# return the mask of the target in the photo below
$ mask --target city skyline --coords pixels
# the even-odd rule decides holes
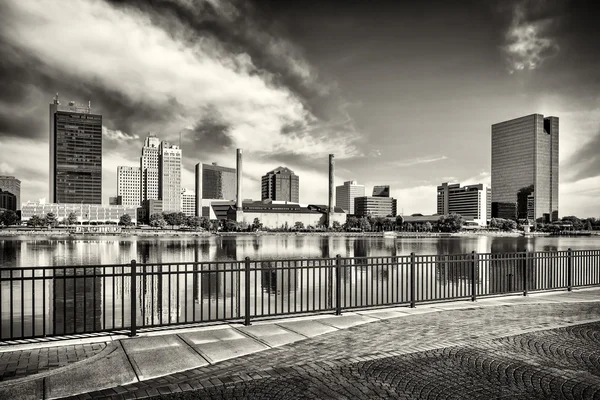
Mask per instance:
[[[460,7],[437,2],[401,6],[392,1],[350,2],[343,9],[329,2],[288,3],[284,6],[275,2],[238,3],[198,1],[195,9],[186,9],[188,3],[175,1],[152,7],[140,2],[73,1],[69,17],[55,3],[43,8],[29,2],[8,1],[0,5],[0,82],[6,89],[0,99],[0,145],[5,151],[0,163],[0,175],[13,175],[22,181],[21,202],[48,196],[48,99],[58,91],[62,100],[91,99],[94,111],[103,116],[102,203],[115,194],[117,166],[136,166],[140,140],[148,130],[158,132],[165,142],[178,143],[180,132],[184,156],[180,187],[194,187],[194,164],[208,160],[233,166],[235,147],[245,149],[244,197],[260,199],[260,176],[273,165],[284,164],[303,178],[302,198],[321,205],[327,202],[327,154],[336,153],[336,186],[353,179],[367,186],[390,184],[392,197],[398,199],[398,212],[432,214],[436,209],[436,188],[440,181],[491,184],[490,136],[492,124],[535,113],[560,117],[560,215],[597,216],[600,212],[596,200],[600,184],[599,144],[600,109],[596,26],[586,13],[563,2],[547,1],[542,8],[535,2],[464,2]],[[118,38],[123,31],[130,32],[127,42]]]

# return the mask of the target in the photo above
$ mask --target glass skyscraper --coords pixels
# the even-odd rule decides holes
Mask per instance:
[[[219,166],[215,163],[211,164],[202,164],[202,199],[211,199],[234,200],[236,199],[236,191],[237,187],[236,170],[235,168],[231,168]]]
[[[558,162],[559,140],[559,119],[555,117],[545,117],[539,113],[530,115],[492,125],[491,133],[492,137],[491,149],[492,169],[491,181],[492,191],[492,217],[526,219],[532,219],[536,222],[546,222],[558,220],[558,187],[559,167]]]
[[[91,112],[91,105],[76,105],[73,101],[65,105],[60,104],[57,95],[49,106],[50,134],[50,140],[49,195],[51,203],[69,203],[102,204],[102,116]]]

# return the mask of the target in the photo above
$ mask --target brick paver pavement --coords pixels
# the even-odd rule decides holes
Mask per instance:
[[[367,398],[376,397],[414,398],[413,394],[418,390],[421,398],[445,397],[453,391],[440,391],[426,385],[435,385],[436,379],[446,376],[453,377],[447,384],[458,388],[477,381],[476,370],[468,370],[470,363],[481,367],[491,386],[484,389],[473,387],[475,397],[489,398],[491,387],[500,388],[504,381],[493,381],[492,376],[500,376],[499,365],[506,365],[503,370],[516,380],[531,379],[525,370],[514,367],[515,362],[529,365],[526,359],[512,357],[522,351],[497,345],[511,339],[492,340],[517,335],[540,337],[540,341],[531,341],[533,348],[540,348],[543,354],[565,354],[548,337],[532,332],[577,323],[600,320],[600,303],[561,303],[500,306],[446,311],[404,317],[370,323],[208,366],[134,384],[79,396],[77,398],[106,397],[123,398],[150,397],[188,391],[192,399],[199,395],[220,398],[327,398]],[[598,344],[599,324],[591,324],[591,333],[580,334],[591,347],[586,349],[583,357],[588,357],[598,376],[597,352],[600,348]],[[538,365],[535,374],[549,374],[550,383],[545,385],[554,389],[560,381],[552,378],[556,374],[555,357]],[[566,394],[580,386],[572,386],[577,373],[566,373],[559,389]],[[412,377],[405,388],[398,392],[396,382],[409,371]],[[523,384],[514,383],[508,398],[512,398],[524,388]],[[383,372],[395,365],[399,372],[395,376]],[[575,331],[567,329],[563,335],[570,335]],[[362,381],[375,383],[355,386]],[[555,350],[542,350],[548,347]]]
[[[346,360],[310,363],[286,368],[276,368],[247,380],[237,381],[231,378],[198,390],[158,396],[162,399],[282,399],[361,399],[384,398],[407,399],[546,399],[550,398],[591,399],[600,398],[600,323],[593,323],[477,342],[469,345],[456,346],[397,356],[378,357],[372,360],[354,362]]]
[[[0,352],[0,381],[20,378],[57,368],[91,357],[99,353],[106,347],[106,343],[98,343],[94,344],[84,344],[50,347],[16,351]]]

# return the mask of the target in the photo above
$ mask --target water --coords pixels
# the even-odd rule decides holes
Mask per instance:
[[[148,238],[95,237],[88,239],[71,239],[36,237],[16,237],[0,239],[1,298],[0,303],[0,339],[127,329],[131,324],[132,288],[136,289],[135,304],[136,325],[145,327],[180,323],[244,318],[246,295],[249,299],[249,315],[254,317],[299,312],[333,310],[336,304],[335,263],[324,258],[339,255],[353,259],[344,260],[340,275],[340,303],[346,308],[409,302],[411,297],[410,252],[418,254],[415,272],[415,299],[420,300],[469,297],[473,287],[471,259],[452,256],[477,251],[478,255],[475,284],[478,295],[523,291],[526,284],[528,290],[565,287],[567,264],[566,249],[581,250],[600,249],[600,237],[548,237],[526,238],[497,237],[409,238],[396,240],[371,237],[285,235],[241,236],[228,237]],[[598,251],[588,256],[573,259],[573,269],[582,272],[574,277],[573,285],[600,283],[599,263],[600,255]],[[561,258],[542,257],[526,260],[521,255],[506,259],[501,254],[523,251],[561,252]],[[127,266],[95,267],[102,264],[127,264],[132,260],[145,264],[159,264],[136,269],[139,275],[132,287],[131,268]],[[89,267],[32,270],[28,268],[41,266],[85,266]],[[243,262],[246,256],[252,260],[247,281]],[[433,259],[424,255],[444,255],[450,257]],[[193,261],[218,263],[196,265]],[[300,259],[285,263],[284,259]]]
[[[600,236],[588,237],[493,237],[407,238],[397,240],[372,237],[317,236],[299,235],[271,235],[255,236],[241,235],[237,236],[219,236],[182,238],[138,238],[134,237],[126,238],[111,236],[82,239],[67,239],[39,237],[20,237],[0,238],[0,267],[16,267],[114,264],[127,263],[134,259],[141,263],[158,263],[204,261],[223,261],[242,260],[246,257],[256,260],[335,257],[338,253],[344,257],[400,256],[412,253],[432,255],[437,254],[465,254],[474,251],[482,253],[500,253],[522,251],[553,251],[571,249],[600,249]]]

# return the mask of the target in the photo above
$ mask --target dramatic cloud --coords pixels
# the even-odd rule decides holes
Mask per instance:
[[[417,165],[422,164],[427,164],[436,162],[448,159],[448,157],[444,156],[433,156],[428,157],[416,158],[407,160],[399,161],[394,161],[390,163],[394,166],[399,167],[408,167]]]
[[[92,101],[92,111],[103,113],[105,150],[127,156],[134,163],[146,132],[154,132],[161,138],[177,142],[181,132],[185,159],[228,151],[239,146],[252,156],[268,158],[273,154],[289,154],[301,157],[301,165],[311,165],[311,160],[335,151],[339,158],[361,155],[354,143],[360,137],[346,109],[346,103],[335,91],[335,85],[322,82],[298,48],[286,40],[277,26],[261,19],[247,2],[202,0],[130,1],[73,0],[69,2],[69,13],[64,13],[64,3],[52,1],[33,2],[10,0],[0,6],[0,137],[47,139],[47,104],[57,90],[63,102],[73,99],[83,102]],[[41,175],[47,169],[45,164],[38,166]]]
[[[559,46],[555,39],[549,36],[549,29],[555,20],[550,16],[546,16],[541,19],[534,19],[538,8],[543,2],[537,1],[525,0],[515,4],[513,11],[512,21],[506,34],[506,44],[503,49],[506,53],[509,70],[510,74],[521,70],[533,70],[537,68],[547,59],[557,54],[559,50]]]

